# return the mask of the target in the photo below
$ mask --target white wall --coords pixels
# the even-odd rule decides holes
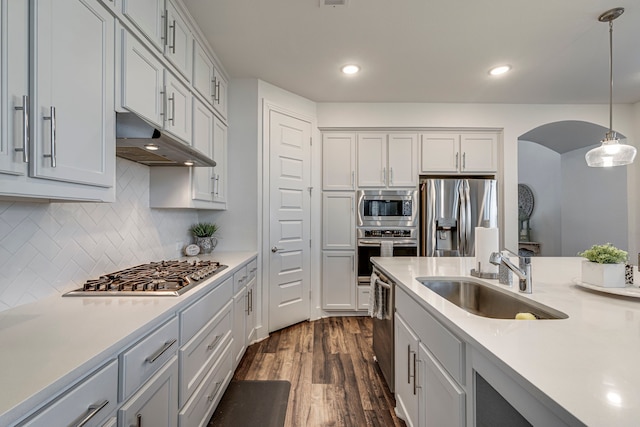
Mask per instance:
[[[591,168],[586,165],[585,154],[592,146],[562,154],[562,231],[562,256],[574,256],[595,244],[603,244],[609,242],[622,249],[629,250],[627,199],[627,169],[623,167],[611,168]]]
[[[500,193],[503,202],[502,225],[505,247],[517,247],[518,236],[517,199],[517,188],[518,178],[517,163],[518,137],[530,130],[544,124],[565,120],[577,120],[590,122],[608,127],[608,105],[591,105],[463,104],[394,103],[319,103],[317,108],[318,114],[318,126],[323,127],[403,127],[490,128],[503,130],[503,145],[500,151],[502,172],[499,177]],[[638,120],[640,114],[638,105],[614,105],[615,126],[618,131],[628,137],[627,143],[637,146],[640,127]],[[629,216],[630,230],[632,224],[634,239],[629,242],[629,249],[633,254],[640,249],[640,233],[633,221],[637,214],[638,203],[634,203],[633,210]],[[637,176],[638,160],[628,168],[633,183],[629,187],[629,196],[636,200]]]
[[[534,196],[534,207],[530,222],[531,226],[531,240],[541,243],[541,256],[561,256],[562,248],[561,205],[561,185],[562,181],[561,166],[561,155],[553,150],[534,142],[520,140],[518,144],[518,168],[519,184],[526,184],[531,188]]]
[[[196,211],[149,209],[149,167],[117,158],[116,199],[115,203],[50,203],[0,202],[0,302],[0,311],[49,296],[60,294],[78,288],[88,279],[137,264],[178,257],[177,242],[190,242],[188,227],[197,221]]]

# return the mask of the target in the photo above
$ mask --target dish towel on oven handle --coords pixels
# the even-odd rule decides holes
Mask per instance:
[[[386,315],[386,291],[379,283],[379,276],[372,272],[370,283],[370,290],[368,312],[369,316],[373,318],[384,319]]]

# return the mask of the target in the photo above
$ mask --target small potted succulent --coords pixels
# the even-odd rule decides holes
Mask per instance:
[[[625,265],[628,255],[626,251],[617,248],[610,243],[602,245],[594,245],[589,249],[577,254],[587,259],[582,263],[582,281],[588,284],[605,287],[625,287]]]
[[[189,230],[194,236],[196,245],[198,245],[203,253],[210,253],[214,249],[217,244],[217,239],[214,235],[218,232],[219,228],[215,223],[210,223],[204,222],[192,225]]]

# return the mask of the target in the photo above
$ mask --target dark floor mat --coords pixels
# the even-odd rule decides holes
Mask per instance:
[[[285,421],[288,399],[291,386],[290,381],[232,381],[226,391],[212,418],[209,423],[208,427],[236,427],[240,426],[247,427],[257,426],[262,427],[283,427]]]

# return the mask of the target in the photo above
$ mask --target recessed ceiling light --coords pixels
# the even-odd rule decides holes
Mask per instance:
[[[489,70],[489,74],[494,76],[501,75],[511,70],[511,66],[509,65],[501,65],[503,66],[498,66],[493,68]]]
[[[193,166],[194,162],[192,161],[186,161],[185,160],[184,165],[189,166]]]
[[[145,143],[144,148],[151,151],[155,151],[159,149],[159,147],[157,145],[153,144],[146,144]]]
[[[350,64],[342,67],[342,72],[349,75],[357,73],[360,71],[360,67],[356,65]]]

